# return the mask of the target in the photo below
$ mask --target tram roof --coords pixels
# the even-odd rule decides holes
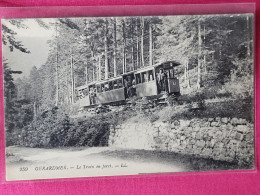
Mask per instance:
[[[146,66],[148,67],[144,67],[135,71],[135,73],[138,73],[150,70],[153,70],[154,68],[154,66]]]
[[[168,63],[171,67],[175,67],[181,65],[178,61],[173,60],[169,60],[169,61],[160,62],[153,65],[155,67],[157,67],[162,65],[165,66],[163,65],[168,65]]]
[[[76,87],[77,90],[88,88],[88,85],[84,85]]]
[[[153,65],[144,67],[137,70],[132,71],[124,73],[118,76],[107,79],[106,80],[96,81],[91,82],[86,85],[80,86],[75,89],[80,89],[85,88],[91,85],[95,84],[99,84],[111,81],[118,79],[120,79],[123,77],[121,76],[127,75],[133,73],[138,73],[149,70],[153,69],[159,66],[164,66],[162,67],[169,65],[171,66],[169,67],[175,67],[180,65],[180,63],[174,60],[167,60],[169,61],[160,62]]]
[[[99,84],[104,83],[115,80],[120,79],[122,79],[122,77],[120,74],[119,76],[113,77],[108,79],[95,82],[95,84]]]
[[[144,71],[151,70],[159,66],[165,66],[170,65],[170,67],[175,67],[180,65],[180,63],[176,61],[172,60],[170,61],[160,62],[150,66],[145,66],[147,67],[140,68],[134,71],[128,72],[122,75],[133,73],[139,73]]]

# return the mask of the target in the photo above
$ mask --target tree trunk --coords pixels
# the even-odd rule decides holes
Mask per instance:
[[[139,66],[139,26],[138,19],[136,19],[136,66],[137,70]]]
[[[85,66],[85,70],[86,78],[85,83],[87,86],[88,82],[88,67],[87,58],[85,64],[84,62]]]
[[[149,28],[149,65],[152,66],[153,64],[153,44],[152,29],[152,25],[150,21]]]
[[[117,20],[118,19],[114,18],[114,49],[113,53],[114,61],[114,77],[118,76],[117,75],[117,54],[116,56],[117,52]]]
[[[122,21],[122,25],[123,37],[123,73],[127,72],[126,71],[126,35],[125,24],[125,20],[123,17]]]
[[[185,79],[185,83],[187,84],[187,88],[190,88],[190,84],[189,73],[189,61],[188,59],[185,63],[185,71],[184,75]]]
[[[205,24],[204,26],[203,36],[204,44],[204,48],[203,59],[204,71],[206,75],[207,73],[207,67],[206,60],[205,49],[205,45],[206,33]]]
[[[105,41],[105,53],[104,51],[105,59],[105,79],[108,79],[109,78],[108,63],[108,21],[106,18],[105,23],[105,35],[104,39],[105,37],[104,43]]]
[[[205,74],[207,74],[207,68],[206,59],[206,55],[204,53],[204,57],[203,61]]]
[[[34,114],[33,112],[34,116],[33,119],[36,120],[37,116],[37,105],[36,101],[34,101],[33,106]]]
[[[69,95],[70,94],[69,89],[69,74],[68,67],[68,63],[66,60],[66,93],[67,97],[66,98],[67,104],[70,104],[70,100]]]
[[[102,79],[101,70],[101,56],[99,56],[98,59],[98,77],[100,81]]]
[[[92,76],[92,81],[94,82],[96,80],[95,75],[95,65],[93,63]]]
[[[248,57],[251,57],[252,54],[251,49],[251,33],[250,29],[251,31],[250,27],[251,28],[249,16],[247,16],[247,25],[248,35],[248,39],[247,43],[248,41],[247,48],[247,53]]]
[[[58,70],[59,56],[59,52],[58,54],[59,50],[58,37],[58,25],[56,21],[55,25],[56,37],[56,64],[55,68],[56,84],[56,97],[55,106],[58,106],[59,104],[59,77]]]
[[[145,63],[144,62],[144,19],[145,18],[141,17],[141,65],[143,68]]]
[[[70,72],[71,76],[71,101],[73,105],[74,101],[75,86],[74,71],[73,56],[72,52],[71,54],[71,58],[70,63],[71,74]]]
[[[202,42],[201,37],[201,25],[199,20],[198,27],[198,50],[199,48],[198,55],[198,60],[197,75],[197,89],[201,88],[201,46]]]
[[[131,19],[131,56],[132,66],[132,70],[135,70],[134,53],[134,26],[133,21],[134,21],[132,17]]]

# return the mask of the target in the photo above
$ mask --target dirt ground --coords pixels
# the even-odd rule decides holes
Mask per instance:
[[[103,147],[99,147],[87,148],[83,147],[79,148],[65,148],[49,149],[35,148],[13,147],[8,147],[6,150],[6,170],[7,180],[20,180],[37,179],[60,178],[85,177],[98,176],[131,175],[141,174],[160,173],[188,172],[195,171],[222,170],[226,170],[230,167],[235,168],[234,164],[206,159],[198,158],[190,156],[168,152],[141,150],[130,150],[117,148]]]

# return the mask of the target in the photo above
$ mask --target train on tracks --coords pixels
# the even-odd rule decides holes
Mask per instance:
[[[176,96],[180,95],[180,91],[179,80],[175,75],[175,67],[180,65],[180,63],[173,61],[166,61],[162,63],[159,63],[136,70],[122,74],[118,76],[104,80],[92,82],[86,85],[75,88],[76,100],[82,108],[92,107],[99,105],[115,105],[119,103],[125,102],[132,97],[138,97],[136,98],[147,97],[151,97],[166,93],[172,95],[172,94]]]

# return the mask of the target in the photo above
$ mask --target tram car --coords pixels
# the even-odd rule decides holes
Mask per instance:
[[[146,67],[130,72],[125,73],[119,76],[100,81],[92,82],[87,85],[81,86],[76,88],[76,93],[77,101],[79,101],[80,107],[89,107],[102,104],[116,104],[120,102],[124,102],[128,99],[132,97],[144,97],[157,96],[166,92],[169,94],[180,95],[180,91],[179,80],[175,76],[174,67],[179,66],[180,63],[173,61],[167,61],[167,62],[155,64],[155,65]],[[163,79],[159,77],[162,75]]]

